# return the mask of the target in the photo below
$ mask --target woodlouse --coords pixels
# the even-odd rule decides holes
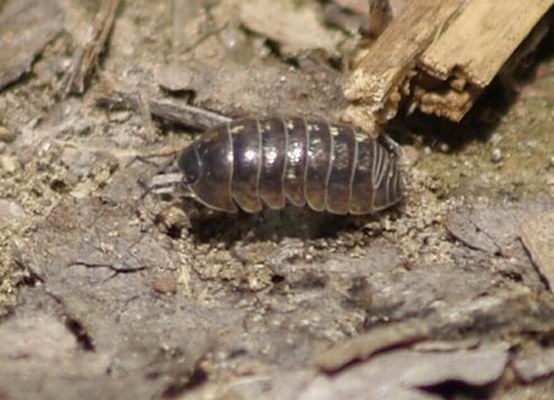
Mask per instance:
[[[182,152],[177,163],[185,176],[183,180],[192,197],[209,208],[229,213],[236,213],[239,207],[246,212],[253,213],[261,211],[264,206],[273,209],[283,209],[287,203],[302,207],[307,206],[316,211],[324,211],[335,214],[368,214],[391,206],[403,199],[404,187],[395,152],[353,127],[296,117],[290,118],[270,117],[236,119],[207,131]]]

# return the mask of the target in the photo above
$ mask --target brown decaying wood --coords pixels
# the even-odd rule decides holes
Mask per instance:
[[[508,64],[517,64],[521,59],[515,55],[518,48],[525,52],[534,50],[539,41],[547,32],[547,25],[541,22],[533,32],[532,40],[524,41],[545,14],[554,4],[554,0],[536,0],[518,1],[472,0],[460,15],[444,32],[439,39],[430,45],[418,60],[421,69],[440,82],[448,83],[446,89],[438,91],[415,85],[414,94],[420,109],[424,112],[446,117],[454,121],[461,120],[480,94],[502,70]]]
[[[481,93],[508,64],[515,63],[522,58],[514,56],[521,47],[533,48],[546,31],[544,22],[540,24],[541,19],[554,4],[554,0],[535,0],[502,2],[495,0],[414,0],[407,3],[403,13],[391,23],[369,51],[366,57],[354,72],[344,88],[345,95],[353,103],[344,113],[344,119],[373,133],[375,125],[384,123],[395,116],[401,101],[407,100],[409,110],[419,109],[424,112],[449,118],[454,121],[460,121]],[[532,31],[534,38],[523,43]]]
[[[376,37],[380,35],[389,23],[391,19],[390,5],[388,0],[369,0],[369,32],[372,36]]]
[[[437,32],[464,4],[464,0],[414,0],[407,3],[403,11],[387,28],[374,44],[367,55],[361,63],[354,71],[344,89],[345,96],[353,104],[345,111],[344,120],[361,127],[370,133],[376,132],[376,125],[395,116],[399,101],[403,97],[400,93],[409,73],[414,67],[418,57],[434,38]]]
[[[375,328],[364,334],[338,344],[331,347],[317,356],[315,360],[315,364],[320,370],[331,373],[340,370],[350,363],[361,360],[365,360],[369,358],[373,355],[381,351],[405,344],[411,344],[426,339],[431,333],[432,328],[430,324],[419,321],[409,320]]]
[[[472,0],[470,4],[440,37],[437,41],[430,46],[420,58],[422,65],[430,74],[442,80],[447,79],[454,68],[458,66],[467,79],[480,87],[484,87],[489,84],[506,61],[550,7],[554,4],[554,0],[540,0],[510,1],[500,2],[496,0]]]
[[[97,13],[92,26],[92,32],[87,43],[82,48],[78,48],[73,57],[70,71],[68,75],[64,92],[64,96],[70,92],[82,94],[85,89],[85,84],[87,79],[92,73],[97,64],[99,55],[101,54],[113,25],[120,0],[103,0]]]

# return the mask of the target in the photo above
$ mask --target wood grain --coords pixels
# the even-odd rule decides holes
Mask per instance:
[[[401,14],[389,24],[370,49],[344,86],[345,97],[351,102],[342,117],[345,121],[361,127],[371,135],[378,131],[377,127],[395,117],[401,105],[409,112],[416,109],[457,121],[461,120],[482,92],[501,71],[523,59],[518,53],[529,54],[548,31],[548,21],[543,18],[554,4],[554,0],[537,0],[501,2],[493,0],[414,0],[407,3]]]
[[[422,67],[432,75],[442,80],[446,79],[455,68],[459,68],[468,80],[482,88],[486,87],[524,39],[531,31],[538,21],[554,4],[554,0],[499,1],[495,0],[472,0],[472,2],[448,28],[425,52],[420,58]]]
[[[353,72],[344,89],[345,96],[352,104],[346,111],[342,119],[361,127],[370,133],[375,132],[376,125],[395,116],[398,103],[402,97],[402,85],[409,76],[409,72],[414,68],[418,56],[425,50],[435,37],[437,31],[454,15],[458,12],[466,1],[460,0],[414,0],[407,3],[406,7],[403,11],[387,28],[374,44],[367,55]]]
[[[460,121],[473,105],[481,93],[506,66],[510,68],[510,64],[518,64],[522,57],[518,57],[517,50],[526,53],[533,51],[547,31],[547,26],[541,26],[539,21],[554,4],[554,0],[538,0],[499,2],[495,0],[473,0],[434,43],[430,45],[420,58],[418,65],[423,71],[440,82],[447,83],[440,90],[428,88],[415,84],[414,94],[419,108],[423,112],[449,118],[454,121]]]

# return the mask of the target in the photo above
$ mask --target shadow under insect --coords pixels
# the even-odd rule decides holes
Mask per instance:
[[[264,209],[257,213],[247,213],[241,210],[232,214],[214,210],[204,206],[193,199],[185,196],[177,200],[164,194],[162,198],[166,201],[172,200],[170,207],[177,207],[185,212],[187,223],[187,229],[193,236],[195,241],[202,243],[216,242],[225,244],[225,247],[230,248],[238,241],[249,242],[271,241],[278,242],[286,238],[296,238],[304,241],[335,237],[342,232],[358,230],[360,226],[377,219],[382,216],[369,215],[363,216],[342,216],[316,212],[308,208],[289,205],[280,210]],[[174,238],[180,237],[182,230],[180,223],[175,223],[166,220],[160,215],[157,222],[162,223],[167,234]]]

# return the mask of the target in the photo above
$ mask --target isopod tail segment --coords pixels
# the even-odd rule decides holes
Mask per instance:
[[[308,206],[311,210],[341,215],[349,214],[360,215],[377,212],[400,202],[405,194],[405,186],[398,160],[401,156],[400,146],[387,137],[375,140],[356,128],[315,119],[269,117],[265,118],[243,118],[230,121],[207,131],[182,152],[178,160],[178,165],[183,175],[182,182],[186,193],[208,208],[228,213],[236,213],[240,209],[249,213],[255,213],[267,208],[279,210],[290,204],[297,206]]]

